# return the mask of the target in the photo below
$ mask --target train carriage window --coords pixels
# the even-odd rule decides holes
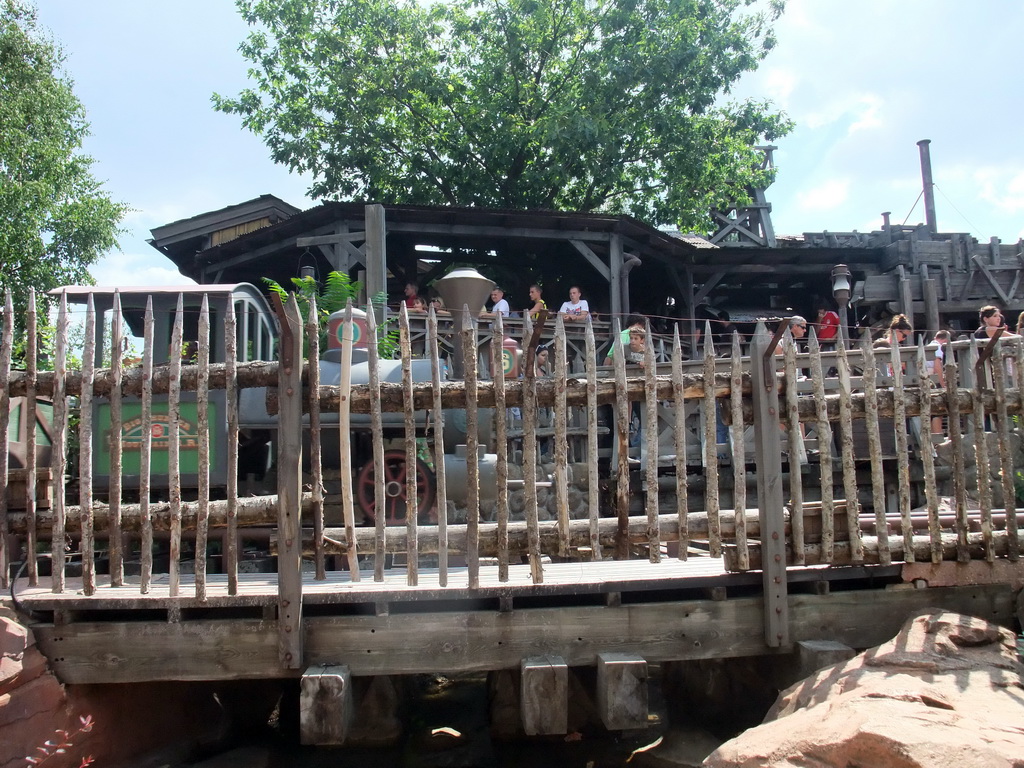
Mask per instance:
[[[264,361],[269,361],[273,359],[274,344],[274,336],[273,329],[264,312],[255,304],[249,301],[239,300],[235,302],[237,356],[238,362],[244,362],[257,360]]]

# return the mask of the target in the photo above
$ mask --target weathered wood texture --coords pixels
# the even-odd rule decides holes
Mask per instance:
[[[354,717],[354,698],[352,688],[352,677],[348,667],[341,665],[327,665],[321,664],[310,667],[301,675],[299,707],[300,741],[303,745],[326,746],[336,746],[344,744]]]
[[[62,472],[50,482],[61,498],[52,511],[40,508],[28,490],[23,513],[4,509],[3,535],[25,541],[29,579],[38,580],[34,544],[42,537],[62,546],[62,535],[80,536],[86,592],[97,590],[92,560],[98,532],[109,545],[112,587],[122,583],[126,546],[142,555],[141,594],[149,589],[158,534],[168,529],[171,594],[178,594],[183,558],[194,557],[197,595],[203,597],[210,532],[228,525],[226,569],[237,588],[238,540],[248,527],[265,525],[282,574],[298,573],[303,555],[311,553],[319,579],[327,576],[326,555],[341,555],[357,580],[360,554],[374,554],[374,580],[382,581],[386,555],[404,551],[409,585],[415,587],[421,555],[436,555],[443,575],[449,554],[464,557],[473,582],[479,578],[481,556],[497,557],[504,573],[512,556],[528,556],[535,583],[543,582],[542,554],[598,562],[606,552],[658,562],[674,541],[683,560],[702,547],[714,558],[727,551],[729,566],[748,571],[767,546],[772,549],[766,581],[770,638],[785,645],[785,570],[803,562],[844,563],[921,557],[909,504],[910,483],[922,483],[929,502],[930,560],[948,556],[946,539],[958,533],[957,559],[976,558],[966,500],[978,498],[984,558],[1017,557],[1016,510],[1007,492],[1014,470],[1009,449],[1010,417],[1021,410],[1021,344],[1007,342],[979,362],[976,345],[952,345],[946,357],[948,390],[921,378],[928,350],[890,348],[877,355],[869,345],[825,353],[811,337],[808,352],[799,354],[788,335],[784,356],[741,358],[738,338],[733,339],[731,360],[721,360],[707,333],[703,359],[686,362],[677,337],[672,361],[648,332],[642,354],[617,344],[612,378],[598,378],[594,360],[587,360],[585,373],[570,376],[563,326],[556,322],[555,377],[539,373],[532,359],[537,335],[529,319],[524,323],[525,373],[523,379],[490,379],[476,367],[482,343],[489,341],[495,370],[502,326],[482,334],[470,316],[462,322],[466,380],[445,381],[429,316],[426,352],[433,360],[431,377],[414,376],[408,312],[402,312],[402,381],[379,381],[376,344],[370,355],[368,384],[350,386],[352,334],[343,335],[339,386],[318,386],[317,345],[311,344],[312,364],[302,361],[302,335],[317,335],[314,304],[308,324],[296,314],[274,364],[212,364],[208,309],[200,313],[196,366],[173,354],[166,370],[153,370],[151,331],[141,366],[120,370],[119,354],[111,370],[42,374],[30,368],[16,376],[28,392],[57,394],[56,423],[66,424],[65,399],[86,380],[89,398],[109,398],[112,435],[128,424],[117,404],[142,410],[137,483],[123,483],[121,440],[111,440],[110,493],[104,505],[85,493],[84,507],[66,504]],[[213,500],[209,480],[213,429],[239,433],[236,412],[214,426],[207,401],[220,386],[235,389],[270,385],[268,405],[282,407],[275,428],[277,497],[239,498],[234,466],[224,500]],[[373,528],[358,526],[352,486],[355,469],[372,462],[374,504],[381,509],[383,439],[400,439],[406,466],[418,466],[431,436],[434,456],[423,455],[436,472],[438,505],[418,513],[418,472],[400,472],[398,521],[377,514]],[[186,436],[166,441],[167,501],[156,501],[149,487],[156,402],[163,400],[169,425],[180,421],[187,393],[198,400],[198,470],[184,471],[180,449]],[[937,513],[936,474],[927,435],[913,419],[950,413],[956,515],[952,527]],[[446,411],[465,415],[466,475],[456,499],[445,486],[443,421]],[[500,500],[492,509],[483,509],[477,419],[497,403],[497,486],[485,498]],[[338,442],[342,529],[323,523],[322,432]],[[983,436],[989,424],[997,424],[1004,511],[995,512],[989,486],[967,476],[963,454],[973,452],[984,481],[996,459]],[[804,514],[785,518],[782,504],[805,510],[808,480],[815,467],[822,501],[813,538],[804,528]],[[282,579],[282,607],[295,625],[302,598],[299,580]],[[746,514],[749,473],[756,474],[759,491],[753,501],[771,524],[750,525]],[[184,348],[184,319],[179,300],[171,346]],[[302,413],[311,409],[310,457],[303,456]],[[899,518],[902,543],[890,539],[890,497]],[[862,493],[856,472],[869,463],[871,493]],[[895,466],[895,493],[886,496],[883,467]],[[1001,366],[1008,357],[1017,361],[1015,381],[1006,382]],[[372,455],[355,455],[359,429],[372,447]],[[55,467],[66,460],[67,442],[57,434]],[[637,530],[636,494],[642,493],[646,526]],[[598,409],[614,403],[614,423],[606,418],[599,431]],[[299,468],[310,466],[311,493],[303,493]],[[353,413],[371,413],[368,427],[348,422]],[[331,413],[341,428],[327,433],[321,416]],[[569,480],[585,474],[586,501]],[[747,426],[757,421],[756,446],[748,447]],[[739,514],[720,511],[725,490]],[[85,421],[84,442],[102,446]],[[818,445],[817,463],[809,460],[805,442]],[[33,445],[26,472],[39,474]],[[448,527],[450,514],[464,515],[465,524]],[[508,418],[521,419],[522,431],[506,429]],[[510,521],[513,495],[523,520]],[[702,494],[704,509],[697,517],[690,509]],[[966,435],[960,430],[962,414],[972,414]],[[512,477],[510,462],[522,467],[522,479]],[[140,488],[141,496],[126,497],[124,487]],[[27,419],[38,406],[34,397],[27,402]],[[841,461],[833,461],[835,429]],[[85,466],[78,483],[90,484]],[[860,505],[874,523],[865,526]]]
[[[644,658],[633,654],[604,652],[597,655],[597,705],[599,717],[608,730],[619,730],[645,728],[648,723],[648,674],[647,663]]]
[[[569,669],[564,659],[556,656],[541,656],[524,659],[520,667],[521,678],[520,695],[521,718],[524,732],[527,736],[565,734],[568,728],[569,684]]]
[[[571,666],[596,664],[598,653],[632,653],[650,662],[757,655],[767,652],[760,634],[763,623],[761,598],[746,597],[717,601],[685,601],[602,607],[538,608],[507,613],[480,611],[305,618],[306,655],[309,665],[345,663],[354,675],[444,673],[514,668],[530,656],[559,655]],[[276,623],[254,619],[191,622],[88,622],[33,627],[40,646],[60,679],[69,684],[143,682],[161,680],[224,680],[298,676],[299,672],[279,664]],[[912,612],[936,606],[986,618],[1009,627],[1015,620],[1015,594],[1008,584],[975,587],[837,592],[825,595],[789,595],[792,640],[833,640],[862,650],[891,638]]]

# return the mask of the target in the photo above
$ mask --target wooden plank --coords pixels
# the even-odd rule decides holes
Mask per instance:
[[[708,512],[711,527],[709,539],[709,551],[712,557],[721,557],[721,539],[717,523],[720,507],[718,473],[716,411],[715,386],[715,353],[710,321],[705,323],[704,338],[704,364],[703,369],[704,387],[703,412],[704,459],[706,483],[705,488],[705,508]]]
[[[860,508],[854,460],[852,406],[850,372],[850,364],[845,343],[837,346],[838,354],[838,369],[840,389],[839,404],[840,413],[842,477],[844,492],[848,508],[848,534],[853,544],[853,557],[855,562],[863,558],[863,549],[859,546],[860,532],[858,523]]]
[[[803,426],[799,419],[798,394],[797,390],[796,343],[789,332],[784,348],[785,414],[785,426],[788,446],[789,478],[789,500],[791,509],[800,511],[791,516],[792,537],[795,563],[801,563],[804,540],[803,517],[804,498],[801,466],[807,463],[806,451],[803,442]],[[812,337],[815,332],[811,329]]]
[[[912,563],[914,554],[911,542],[913,531],[911,521],[910,488],[910,450],[908,437],[906,409],[901,398],[897,398],[894,421],[897,468],[898,500],[899,513],[903,522],[904,552]],[[903,392],[904,382],[904,374],[898,344],[892,344],[889,363],[893,377],[893,388]],[[921,420],[920,442],[924,451],[931,452],[930,433],[930,420]],[[927,379],[927,368],[921,368],[922,378]]]
[[[768,647],[780,647],[789,644],[791,628],[787,602],[784,517],[781,458],[781,435],[779,427],[779,402],[775,352],[771,344],[772,340],[762,322],[758,324],[753,341],[751,374],[754,403],[755,455],[758,468],[757,486],[763,546],[767,563],[763,570],[763,621],[760,634]]]
[[[354,675],[472,672],[516,667],[527,656],[559,655],[571,666],[596,664],[597,653],[636,653],[651,663],[672,660],[737,657],[769,653],[759,632],[763,621],[761,598],[749,597],[724,600],[532,609],[512,611],[406,614],[379,616],[311,617],[305,620],[309,664],[346,664]],[[34,634],[58,677],[67,684],[147,682],[162,680],[224,680],[298,676],[278,663],[275,624],[255,619],[181,622],[108,622],[35,625]],[[912,613],[931,607],[983,616],[1004,626],[1014,626],[1015,596],[1010,585],[833,592],[826,595],[789,595],[792,641],[833,640],[862,650],[892,638]]]
[[[352,483],[353,471],[350,429],[350,419],[352,352],[354,341],[354,323],[352,317],[352,303],[349,299],[346,304],[343,324],[339,386],[341,397],[338,407],[339,451],[339,471],[341,482],[342,507],[346,542],[353,542],[355,538],[355,515]],[[294,358],[294,371],[289,384],[298,395],[292,399],[297,413],[297,420],[293,422],[295,433],[291,447],[300,460],[297,468],[301,469],[301,369],[302,339],[297,344],[297,354]],[[348,570],[356,582],[360,579],[359,563],[354,548],[350,548],[348,559]],[[289,504],[294,504],[297,524],[301,495],[301,483],[299,494],[289,498]],[[294,333],[299,336],[300,318],[294,326]],[[278,388],[284,391],[285,384],[283,379]],[[286,503],[282,495],[281,500],[282,507]],[[284,430],[279,427],[278,435]],[[293,490],[289,487],[289,496]]]
[[[208,549],[209,527],[210,473],[209,365],[210,351],[210,319],[208,295],[204,293],[201,305],[198,326],[197,350],[200,373],[196,395],[197,409],[198,451],[199,464],[198,468],[197,489],[198,511],[195,544],[195,562],[194,566],[196,597],[205,600],[206,592],[206,565]]]
[[[941,544],[937,489],[935,475],[935,458],[930,444],[922,449],[922,460],[926,501],[929,523],[929,533],[931,541],[931,560],[934,564],[941,560]],[[930,376],[923,376],[920,393],[922,429],[930,431],[931,417],[930,407],[932,380]],[[922,339],[918,345],[918,370],[927,371],[926,351]],[[946,351],[951,353],[947,344]]]
[[[1019,337],[1015,342],[1015,354],[1013,370],[1015,383],[1017,390],[1017,398],[1008,395],[1006,399],[1008,410],[1011,403],[1024,403],[1024,391],[1020,388],[1024,387],[1024,337]],[[1006,521],[1007,534],[1010,539],[1010,548],[1008,556],[1012,561],[1018,561],[1020,546],[1016,514]],[[1024,259],[1019,254],[1018,259],[1024,263]],[[1015,496],[1010,497],[1015,500]]]
[[[303,618],[300,531],[301,525],[302,401],[302,319],[294,293],[290,295],[285,305],[275,293],[274,299],[281,328],[279,351],[280,366],[279,389],[282,395],[279,415],[277,473],[279,505],[278,510],[278,579],[277,622],[273,623],[277,664],[284,669],[297,670],[304,666]],[[353,580],[358,580],[358,566],[350,575]]]
[[[180,463],[180,381],[183,348],[183,296],[178,294],[169,358],[170,380],[167,399],[168,405],[168,476],[171,526],[169,552],[169,579],[171,596],[177,596],[179,589],[182,528],[181,519],[181,507],[182,501]],[[111,534],[120,537],[120,490],[118,490],[118,511],[111,510],[112,528]],[[120,423],[114,425],[113,407],[114,399],[112,395],[111,403],[112,421],[111,434],[120,434]],[[120,474],[120,461],[116,469],[112,461],[111,475]],[[112,584],[117,587],[122,581],[120,577],[115,581],[112,573]],[[115,322],[120,324],[120,314],[115,311]],[[113,544],[110,563],[113,570]],[[119,300],[115,293],[115,307]],[[112,495],[111,502],[113,508],[114,499]]]
[[[679,533],[678,558],[683,561],[687,560],[689,545],[688,516],[688,495],[686,461],[686,404],[682,394],[683,389],[682,360],[684,352],[680,337],[678,324],[675,325],[673,337],[672,382],[672,398],[674,405],[674,417],[675,483],[677,523]],[[745,521],[741,525],[745,528]]]
[[[51,466],[53,470],[53,534],[51,542],[51,558],[52,588],[55,593],[64,591],[66,566],[65,543],[66,502],[65,493],[65,475],[67,467],[68,407],[66,394],[68,309],[66,294],[62,292],[57,317],[55,359],[54,363],[55,385],[53,404],[51,455]],[[30,424],[33,431],[36,425]]]
[[[525,365],[522,413],[523,425],[523,457],[522,461],[524,482],[525,507],[529,544],[529,560],[534,583],[543,583],[543,567],[541,561],[537,490],[537,445],[536,428],[537,424],[536,371],[534,359],[535,347],[531,347],[532,325],[528,313],[525,313],[522,344]]]
[[[556,656],[537,656],[523,659],[520,666],[520,711],[523,728],[526,736],[566,734],[568,730],[569,669],[563,658]]]
[[[889,562],[888,545],[888,533],[886,521],[886,506],[884,474],[880,432],[878,417],[877,377],[876,360],[870,336],[866,335],[862,340],[864,359],[865,406],[869,415],[865,420],[868,441],[871,477],[871,489],[876,522],[875,533],[879,541],[884,562]]]
[[[387,227],[385,208],[379,204],[367,204],[364,211],[365,245],[364,243],[366,274],[365,284],[367,295],[372,302],[379,294],[387,293],[387,269],[386,246]],[[379,329],[383,319],[383,307],[374,305],[374,311]]]
[[[598,447],[598,408],[596,399],[597,367],[596,347],[592,315],[588,314],[586,320],[586,360],[587,400],[586,406],[587,418],[588,507],[589,511],[591,556],[594,561],[603,560],[602,549],[598,534],[600,503]]]
[[[566,384],[567,372],[564,316],[559,312],[555,321],[554,365],[555,393],[553,451],[554,465],[554,487],[556,502],[556,514],[559,530],[559,556],[570,557],[569,540],[569,518],[568,497],[569,485],[567,463],[567,427]]]
[[[825,399],[824,382],[824,373],[819,344],[816,335],[812,332],[809,344],[811,353],[811,376],[814,388],[813,396],[818,418],[815,423],[819,453],[819,473],[821,500],[821,545],[827,561],[831,560],[834,537],[834,501],[832,445],[833,435]],[[800,565],[803,561],[803,546],[801,542],[798,554],[794,551],[794,562]],[[793,510],[793,514],[799,514],[802,518],[802,510]],[[840,335],[838,343],[843,345],[844,339]]]
[[[82,519],[80,546],[82,557],[83,591],[87,596],[95,592],[95,543],[92,512],[93,502],[93,478],[92,473],[93,451],[93,395],[91,383],[95,371],[96,339],[96,314],[93,296],[89,295],[87,303],[82,358],[82,374],[83,386],[79,401],[79,507]],[[0,452],[6,455],[6,448],[0,443]],[[0,413],[6,410],[0,398]],[[0,421],[0,431],[6,432],[5,426]]]
[[[645,500],[648,523],[647,543],[650,562],[655,563],[660,562],[661,545],[658,518],[659,513],[658,484],[658,454],[659,440],[658,417],[658,401],[656,397],[654,348],[651,331],[648,324],[644,350],[644,379],[645,383],[644,412],[644,430],[645,450],[644,454],[645,492]]]
[[[312,487],[312,513],[314,548],[314,566],[317,579],[326,579],[326,569],[323,534],[324,526],[324,486],[323,481],[321,413],[319,405],[320,369],[320,322],[315,293],[310,296],[305,329],[309,350],[306,368],[310,393],[318,393],[309,398],[310,419],[309,423],[311,483]]]
[[[440,359],[437,318],[434,308],[430,307],[428,321],[427,349],[431,359],[432,380],[435,392],[433,406],[435,416],[434,437],[435,474],[436,490],[436,505],[438,513],[438,558],[439,580],[442,587],[447,584],[448,565],[447,502],[447,479],[443,458],[445,454],[444,431],[444,414],[440,401],[440,394],[442,363]],[[505,426],[504,413],[497,413],[497,431],[499,442],[499,487],[507,489],[507,464],[504,469],[506,484],[501,485],[502,432]],[[507,493],[503,493],[499,499],[499,521],[501,517],[501,504],[505,503],[505,515],[507,524]],[[497,336],[501,336],[501,316],[496,318]],[[380,426],[380,415],[378,410],[377,416],[378,430]],[[381,547],[383,547],[383,533],[381,533]],[[507,445],[503,446],[507,455]],[[500,397],[503,401],[503,389]],[[507,567],[507,549],[505,555]]]
[[[124,342],[123,338],[124,320],[121,310],[121,293],[115,292],[111,323],[111,442],[110,502],[111,507],[110,554],[111,585],[117,587],[124,583],[124,543],[121,530],[122,472],[124,453],[122,441],[113,437],[123,435],[122,401],[121,383],[124,367]],[[176,458],[178,449],[177,425],[180,421],[180,413],[171,410],[169,405],[167,413],[167,427],[175,432],[168,435]],[[171,351],[171,368],[172,380],[176,361],[178,373],[181,371],[181,337],[180,330],[177,337],[178,345]],[[172,539],[171,548],[172,569],[176,567],[174,559],[174,544]],[[181,305],[179,300],[175,329],[180,321]],[[174,487],[171,491],[171,503],[174,503]],[[179,486],[177,500],[181,501],[181,491]]]
[[[153,412],[152,376],[154,363],[154,318],[152,296],[147,298],[147,307],[144,319],[143,371],[145,379],[140,400],[141,419],[140,450],[140,492],[139,515],[141,536],[140,541],[140,592],[145,593],[149,591],[153,568],[153,526],[150,507],[151,486]],[[90,529],[95,529],[95,519],[91,508],[88,515]],[[122,505],[121,511],[123,523],[124,509]]]
[[[4,289],[4,306],[0,328],[0,386],[0,477],[4,478],[4,487],[0,495],[0,588],[7,589],[11,581],[10,572],[11,564],[8,560],[8,554],[11,548],[11,539],[8,526],[8,479],[9,463],[8,432],[10,417],[10,401],[9,386],[10,370],[13,347],[14,318],[12,297],[9,287]]]
[[[997,409],[995,416],[998,445],[1000,473],[1004,506],[1004,510],[1008,516],[1004,518],[1008,528],[1011,517],[1015,523],[1016,517],[1014,480],[1016,476],[1011,457],[1009,418],[1006,406],[1006,394],[1004,364],[1002,359],[997,358],[990,367],[996,395]],[[991,517],[988,524],[991,526]],[[994,559],[994,548],[992,554]]]
[[[300,741],[302,745],[325,746],[339,746],[344,744],[354,719],[353,681],[349,668],[343,665],[318,664],[310,667],[301,675],[299,707]]]
[[[746,467],[744,437],[745,426],[743,417],[742,378],[742,369],[739,333],[733,331],[731,356],[732,368],[730,383],[730,409],[732,420],[730,428],[730,440],[732,448],[734,512],[739,511],[736,539],[737,566],[741,570],[747,570],[749,566],[749,551],[746,526],[745,510],[747,501],[746,486]],[[802,540],[802,534],[798,537],[794,531],[793,537],[796,542]]]
[[[613,324],[613,343],[616,352],[613,358],[616,394],[615,401],[615,444],[616,472],[614,507],[615,514],[619,522],[619,537],[617,541],[614,555],[616,559],[625,559],[628,555],[628,541],[626,535],[628,527],[629,509],[629,427],[631,416],[631,406],[626,390],[626,374],[625,367],[626,347],[620,343],[621,334],[618,317]]]
[[[466,445],[467,519],[466,560],[471,588],[479,585],[479,550],[480,499],[479,476],[479,411],[476,400],[478,379],[477,326],[468,306],[463,306],[463,333],[464,377],[466,396],[465,414],[466,418]],[[407,418],[411,418],[411,411],[407,409]],[[409,405],[412,400],[410,391]]]
[[[225,555],[223,568],[228,577],[229,590],[233,595],[238,591],[238,534],[237,527],[239,454],[239,441],[240,435],[238,405],[237,344],[237,322],[234,309],[234,302],[228,302],[225,312],[224,325],[224,341],[226,374],[225,391],[225,398],[227,433],[227,455],[226,502],[227,529],[225,536]]]
[[[959,408],[959,399],[953,396],[960,381],[956,355],[947,353],[945,360],[945,373],[948,421],[948,430],[953,460],[953,479],[954,503],[957,516],[956,527],[958,546],[958,562],[967,562],[970,558],[967,546],[968,531],[966,493],[964,473],[965,469],[964,450]]]
[[[380,395],[378,333],[375,312],[368,312],[367,317],[368,355],[368,378],[371,403],[371,438],[373,454],[374,510],[375,545],[374,550],[374,581],[381,582],[384,578],[387,534],[385,504],[384,473],[384,445]],[[439,500],[439,506],[444,500]]]
[[[38,334],[36,305],[34,288],[30,288],[26,322],[26,341],[25,364],[28,382],[22,414],[23,424],[27,425],[25,434],[26,454],[26,490],[25,506],[28,525],[26,546],[28,575],[31,584],[38,583],[38,561],[37,557],[38,543],[36,529],[37,503],[37,456],[36,421],[37,417],[36,380],[38,361]]]
[[[608,730],[621,730],[646,728],[648,724],[648,674],[647,663],[642,656],[625,653],[599,653],[597,659],[597,707],[599,716]]]

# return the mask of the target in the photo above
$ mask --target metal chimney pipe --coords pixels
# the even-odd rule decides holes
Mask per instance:
[[[925,206],[926,224],[931,233],[937,233],[937,229],[933,182],[929,148],[930,140],[926,139],[916,142],[920,150],[920,158]]]

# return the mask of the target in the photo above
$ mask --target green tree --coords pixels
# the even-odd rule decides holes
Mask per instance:
[[[87,269],[104,253],[117,246],[119,224],[128,208],[112,200],[91,173],[92,159],[81,152],[83,140],[89,133],[83,106],[73,93],[72,82],[64,72],[64,54],[38,27],[35,9],[19,0],[0,0],[0,286],[11,289],[18,318],[23,316],[30,286],[40,292],[41,310],[46,306],[45,290],[64,284],[92,283]]]
[[[216,109],[242,116],[245,127],[264,138],[275,161],[313,175],[312,196],[331,199],[362,198],[394,203],[445,204],[630,213],[652,223],[705,229],[710,207],[745,197],[744,187],[761,179],[755,144],[786,134],[790,122],[764,102],[719,103],[742,73],[754,69],[774,43],[769,25],[783,9],[780,0],[769,0],[761,13],[748,9],[756,0],[250,0],[236,0],[242,16],[254,27],[239,50],[251,63],[253,86],[234,98],[213,95]]]

